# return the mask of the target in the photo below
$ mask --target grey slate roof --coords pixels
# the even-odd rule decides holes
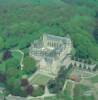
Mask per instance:
[[[66,37],[54,36],[55,35],[46,34],[47,38],[47,39],[57,41],[59,40],[66,41]]]

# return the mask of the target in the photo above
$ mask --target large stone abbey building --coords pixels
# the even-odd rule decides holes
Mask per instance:
[[[39,61],[39,69],[42,71],[47,71],[49,73],[54,74],[56,75],[60,68],[62,61],[71,53],[72,49],[72,42],[69,36],[63,37],[56,36],[48,34],[44,34],[42,38],[38,40],[34,41],[35,42],[31,45],[30,50],[30,56],[34,58]]]

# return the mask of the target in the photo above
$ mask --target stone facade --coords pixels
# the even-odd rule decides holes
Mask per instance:
[[[47,34],[44,34],[41,40],[39,40],[33,41],[35,42],[31,45],[30,50],[30,56],[34,58],[40,62],[40,64],[39,69],[43,71],[47,71],[49,73],[53,74],[57,74],[58,70],[59,72],[60,66],[59,68],[61,61],[65,56],[71,53],[72,47],[72,42],[69,36],[65,37],[56,36]]]

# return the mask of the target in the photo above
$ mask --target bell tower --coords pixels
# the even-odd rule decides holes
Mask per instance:
[[[47,48],[48,45],[46,44],[48,44],[47,35],[48,34],[43,34],[43,43],[45,48]]]

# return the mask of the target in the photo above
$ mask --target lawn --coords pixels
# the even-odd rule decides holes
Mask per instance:
[[[57,100],[59,99],[55,96],[53,97],[46,97],[45,100]]]
[[[98,83],[98,75],[97,75],[94,77],[90,78],[90,81],[93,83]]]
[[[72,91],[72,89],[73,83],[69,81],[66,86],[65,92],[66,91],[69,93],[73,92]]]
[[[89,95],[86,95],[87,91],[90,91],[90,87],[82,85],[83,84],[79,84],[75,86],[74,91],[74,99],[72,100],[95,100],[93,93]]]
[[[52,78],[47,76],[46,76],[40,73],[39,73],[35,75],[32,80],[32,84],[44,85],[48,84],[46,83]]]
[[[64,95],[68,100],[72,100],[72,95],[73,89],[72,91],[73,87],[73,83],[70,81],[68,81],[66,87],[66,89],[64,91]]]
[[[12,55],[14,58],[19,59],[19,62],[21,60],[22,56],[22,54],[21,53],[17,51],[14,51],[13,50]]]

